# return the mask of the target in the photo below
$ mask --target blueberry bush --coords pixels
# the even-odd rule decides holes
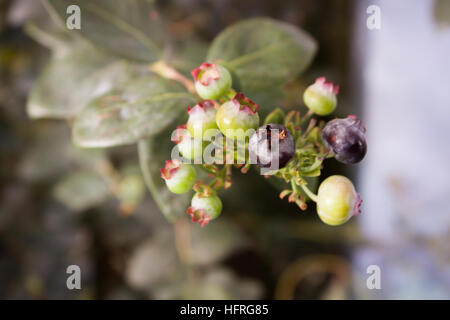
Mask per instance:
[[[308,201],[316,201],[318,215],[326,224],[339,225],[360,212],[361,198],[349,180],[342,176],[332,176],[323,181],[315,195],[317,180],[327,159],[334,157],[340,162],[351,164],[361,161],[366,153],[365,129],[355,115],[326,122],[319,117],[332,114],[337,106],[338,87],[320,77],[302,92],[297,92],[297,106],[285,106],[278,90],[297,78],[310,65],[317,51],[317,43],[309,34],[293,25],[267,18],[253,18],[242,20],[222,30],[208,46],[205,53],[187,54],[185,48],[194,46],[187,40],[173,39],[164,20],[152,1],[91,1],[49,0],[43,2],[53,21],[53,27],[31,26],[29,33],[52,50],[52,57],[31,92],[27,106],[28,115],[35,119],[48,118],[66,120],[71,128],[73,145],[78,148],[89,149],[98,156],[107,158],[106,148],[137,144],[141,171],[149,190],[166,218],[171,222],[186,214],[203,226],[219,216],[225,205],[219,197],[219,190],[231,187],[234,168],[244,173],[258,166],[266,178],[278,178],[286,183],[278,195],[306,210]],[[58,197],[72,207],[84,207],[101,199],[106,190],[102,179],[110,180],[115,195],[122,203],[125,210],[131,210],[143,196],[139,179],[117,173],[111,161],[103,161],[101,175],[84,170],[59,187]],[[82,26],[80,30],[65,29],[66,7],[77,2],[82,9]],[[210,162],[204,163],[204,153],[211,145],[215,148]],[[182,159],[171,159],[174,141]],[[82,199],[75,203],[70,195],[75,193]],[[93,191],[87,191],[83,185],[96,185]],[[299,108],[302,104],[309,109],[301,114]]]

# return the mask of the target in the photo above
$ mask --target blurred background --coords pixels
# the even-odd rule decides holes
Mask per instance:
[[[338,173],[350,176],[363,197],[362,214],[340,227],[329,227],[320,222],[312,204],[306,213],[278,198],[278,190],[253,171],[246,176],[234,174],[232,188],[223,193],[224,211],[219,219],[203,229],[183,218],[173,224],[168,222],[147,190],[141,174],[136,145],[100,150],[84,150],[73,147],[67,122],[54,120],[31,120],[26,111],[27,98],[50,57],[50,51],[41,45],[47,39],[37,26],[50,18],[39,0],[1,0],[0,8],[0,298],[5,299],[414,299],[450,299],[450,210],[447,202],[450,191],[449,149],[447,135],[450,119],[450,0],[361,1],[267,0],[182,0],[160,1],[161,12],[175,39],[188,39],[196,43],[183,53],[200,63],[210,41],[223,29],[236,21],[253,16],[267,16],[297,25],[311,34],[320,46],[311,67],[283,93],[283,108],[301,108],[300,90],[322,74],[342,87],[336,117],[356,113],[367,127],[368,153],[362,164],[344,167],[329,159],[321,178]],[[81,290],[67,290],[68,265],[79,265],[82,273]],[[367,267],[378,265],[381,271],[381,289],[369,290],[366,284]],[[379,7],[380,28],[369,29],[366,22],[373,12],[366,11],[371,4]],[[190,70],[193,66],[180,64],[178,68]]]

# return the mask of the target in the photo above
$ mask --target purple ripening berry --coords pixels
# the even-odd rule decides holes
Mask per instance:
[[[350,115],[344,119],[335,119],[327,123],[322,132],[322,140],[326,147],[332,151],[336,159],[341,162],[347,164],[354,164],[360,162],[364,157],[367,151],[367,145],[365,137],[365,128],[357,118],[355,115]]]
[[[295,154],[295,142],[293,137],[287,128],[279,124],[270,123],[262,126],[254,133],[250,139],[249,144],[250,159],[256,159],[256,164],[262,168],[270,168],[278,162],[278,169],[285,167]],[[273,146],[274,141],[278,143],[278,150]]]

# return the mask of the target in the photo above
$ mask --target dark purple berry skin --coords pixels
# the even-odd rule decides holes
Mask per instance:
[[[347,164],[354,164],[360,162],[364,157],[367,151],[367,146],[365,136],[365,128],[357,118],[356,116],[351,115],[344,119],[335,119],[327,123],[322,132],[322,140],[326,147],[331,150],[338,161]]]
[[[286,166],[286,165],[295,154],[295,142],[293,137],[287,128],[282,125],[273,123],[269,124],[266,124],[262,126],[254,133],[250,139],[248,148],[250,153],[250,159],[256,159],[256,164],[262,168],[272,168],[272,164],[276,165],[276,161],[278,160],[278,167],[275,169],[280,169]],[[277,139],[278,141],[279,148],[278,152],[272,144],[272,139]]]

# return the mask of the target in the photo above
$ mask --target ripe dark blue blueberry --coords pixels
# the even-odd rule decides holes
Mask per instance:
[[[361,124],[360,120],[358,120],[356,116],[351,115],[344,119],[335,119],[327,123],[322,132],[322,140],[326,147],[332,151],[336,159],[341,162],[347,164],[354,164],[360,162],[364,157],[367,151],[367,146],[365,136],[365,128]]]
[[[270,123],[262,126],[251,136],[249,143],[250,160],[256,161],[257,165],[262,168],[266,168],[279,169],[285,167],[295,154],[295,142],[293,137],[287,128],[279,124]],[[273,144],[278,142],[278,148]]]

